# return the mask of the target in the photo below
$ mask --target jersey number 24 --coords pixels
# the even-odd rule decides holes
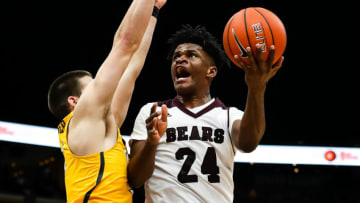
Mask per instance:
[[[184,156],[187,156],[185,161],[179,173],[178,174],[177,178],[181,183],[185,183],[198,182],[198,178],[197,175],[190,175],[188,174],[196,158],[196,153],[189,148],[187,147],[185,148],[180,148],[175,154],[177,160],[181,160],[184,159]],[[207,175],[205,174],[209,174],[208,177],[208,181],[211,183],[216,183],[220,182],[219,172],[219,168],[217,165],[217,161],[215,149],[212,147],[208,147],[201,166],[201,173]]]

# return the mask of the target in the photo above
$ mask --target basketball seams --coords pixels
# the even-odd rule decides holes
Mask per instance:
[[[274,64],[283,53],[286,46],[286,31],[280,19],[275,14],[268,10],[260,7],[249,7],[241,10],[234,14],[229,20],[224,30],[223,40],[225,51],[229,58],[235,65],[239,66],[238,62],[235,60],[234,55],[240,51],[246,53],[246,48],[250,46],[253,57],[257,57],[256,46],[257,42],[261,44],[261,49],[264,55],[264,60],[268,59],[271,44],[276,45],[277,49],[275,53]],[[244,54],[244,57],[240,58],[242,62],[249,64],[249,59]],[[240,50],[237,49],[240,45]]]
[[[248,41],[249,47],[250,45],[251,50],[253,53],[254,56],[255,54],[255,53],[252,46],[248,32],[247,21],[246,15],[247,11],[247,7],[244,11],[244,22],[246,34]]]
[[[227,37],[227,41],[228,45],[227,43],[230,52],[233,57],[234,55],[234,54],[231,47],[230,42],[230,36],[229,38],[230,29],[232,26],[231,27],[233,20],[233,18],[231,18],[229,24],[228,23]]]
[[[263,14],[264,13],[262,13],[258,10],[255,8],[253,9],[260,14],[263,18],[267,24],[271,34],[272,40],[272,44],[275,45],[275,41],[271,26],[270,25],[270,24],[266,18]],[[265,34],[266,34],[264,31],[265,40],[266,39],[268,38],[265,36]]]

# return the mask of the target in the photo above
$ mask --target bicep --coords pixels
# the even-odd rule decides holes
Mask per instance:
[[[113,49],[100,68],[95,77],[84,90],[80,97],[79,101],[74,110],[74,118],[76,121],[78,117],[80,120],[86,117],[91,117],[95,119],[104,119],[104,118],[110,110],[110,106],[114,93],[115,89],[124,70],[127,65],[127,58],[129,58],[128,54],[121,55],[122,51],[115,49]]]
[[[77,122],[89,117],[97,119],[95,118],[100,117],[98,118],[103,119],[104,113],[108,108],[102,101],[101,99],[98,99],[99,95],[98,96],[98,91],[95,86],[96,86],[95,81],[92,81],[86,88],[81,95],[74,109],[73,123],[77,123]]]

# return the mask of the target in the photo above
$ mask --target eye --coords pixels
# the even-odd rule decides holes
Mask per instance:
[[[179,58],[181,56],[177,55],[174,55],[172,59],[175,60]]]
[[[195,54],[191,53],[190,55],[189,53],[189,58],[196,58],[197,56]]]

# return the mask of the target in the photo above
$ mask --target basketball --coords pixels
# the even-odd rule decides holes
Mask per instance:
[[[223,37],[223,44],[225,52],[230,59],[236,66],[240,67],[239,63],[235,60],[234,55],[239,55],[240,58],[244,63],[249,64],[248,55],[246,52],[246,47],[251,47],[252,53],[256,57],[255,45],[259,43],[265,60],[266,61],[268,57],[270,48],[271,45],[275,45],[275,57],[273,63],[277,62],[284,52],[286,47],[287,37],[285,28],[280,18],[270,11],[266,9],[258,7],[250,7],[241,10],[234,14],[228,21],[224,30]]]

